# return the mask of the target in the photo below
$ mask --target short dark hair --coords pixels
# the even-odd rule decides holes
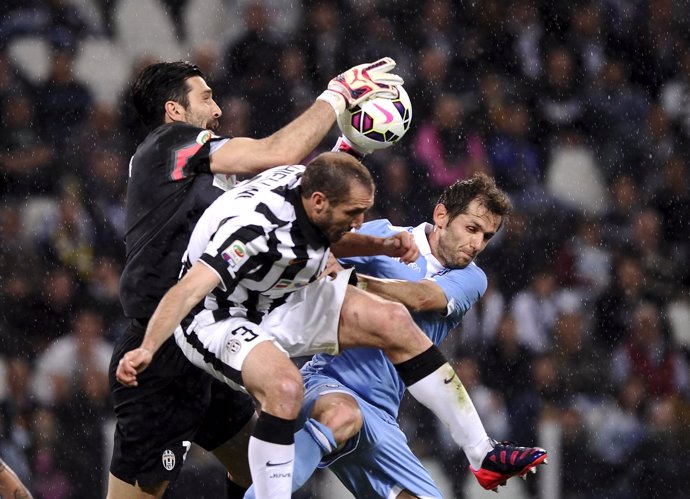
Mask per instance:
[[[465,180],[457,181],[452,185],[444,190],[437,203],[444,205],[449,215],[449,221],[451,221],[459,215],[466,212],[469,204],[472,200],[476,199],[492,213],[501,217],[503,221],[512,210],[512,204],[506,192],[497,187],[494,179],[483,173],[475,173],[472,178]]]
[[[353,181],[367,188],[373,193],[375,189],[375,183],[368,169],[352,156],[342,152],[327,152],[319,155],[308,164],[301,181],[302,196],[309,197],[315,192],[322,192],[331,204],[339,204],[348,199]]]
[[[186,82],[190,77],[199,76],[205,79],[205,76],[198,66],[184,61],[175,62],[160,62],[149,65],[140,72],[131,89],[131,99],[143,123],[149,128],[153,128],[163,123],[164,119],[164,106],[166,101],[174,101],[186,108],[189,104],[188,97],[189,88]]]

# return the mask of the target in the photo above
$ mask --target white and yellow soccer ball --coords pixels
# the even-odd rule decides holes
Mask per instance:
[[[402,86],[396,86],[399,95],[395,98],[377,97],[364,101],[351,110],[347,110],[338,116],[338,125],[342,134],[354,147],[365,153],[389,147],[399,141],[405,134],[409,130],[412,116],[412,109],[411,102],[407,93]]]

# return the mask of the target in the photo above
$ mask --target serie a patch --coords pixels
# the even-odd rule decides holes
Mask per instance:
[[[230,268],[234,268],[239,266],[249,258],[247,249],[245,244],[241,241],[235,239],[221,254],[222,258],[228,263]]]

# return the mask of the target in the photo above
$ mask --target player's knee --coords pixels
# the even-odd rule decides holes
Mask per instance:
[[[381,309],[377,309],[377,313],[381,316],[380,326],[375,333],[380,336],[385,345],[393,345],[409,341],[410,336],[414,336],[419,333],[408,310],[402,304],[391,302],[385,304]]]
[[[304,393],[303,383],[301,377],[297,376],[284,376],[286,377],[274,380],[271,387],[267,392],[267,400],[262,405],[263,408],[273,415],[286,419],[295,419],[299,413],[303,401]]]
[[[356,401],[351,397],[338,396],[337,400],[333,400],[322,410],[316,414],[316,419],[331,430],[338,445],[348,440],[359,432],[363,423],[362,414],[359,406]]]

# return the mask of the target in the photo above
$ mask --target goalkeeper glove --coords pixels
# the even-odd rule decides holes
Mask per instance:
[[[317,99],[324,100],[332,106],[338,116],[347,109],[351,109],[363,101],[376,95],[391,98],[395,98],[399,95],[395,86],[403,84],[403,80],[400,76],[389,73],[397,65],[393,59],[386,57],[372,63],[357,65],[332,79],[329,83],[327,88]]]
[[[373,152],[373,150],[354,145],[342,134],[338,139],[335,145],[332,149],[333,152],[344,152],[349,154],[356,158],[356,159],[361,160],[367,155]]]

